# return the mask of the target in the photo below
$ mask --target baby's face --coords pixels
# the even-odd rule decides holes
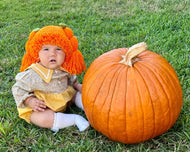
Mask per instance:
[[[49,69],[56,69],[60,67],[63,63],[65,59],[65,53],[62,49],[61,47],[54,45],[46,44],[48,45],[43,45],[40,51],[39,52],[39,57],[40,61],[39,63],[45,67]]]

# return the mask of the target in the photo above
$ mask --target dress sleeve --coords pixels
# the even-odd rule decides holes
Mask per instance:
[[[34,93],[34,89],[31,87],[35,86],[31,83],[33,83],[33,81],[31,81],[32,76],[29,71],[28,69],[27,71],[21,72],[17,74],[15,80],[16,78],[16,83],[13,85],[12,90],[13,96],[15,100],[17,107],[22,108],[23,108],[26,106],[22,103],[26,100],[25,99],[31,96],[35,96]]]
[[[73,85],[77,80],[77,76],[75,75],[70,75],[69,78],[69,83],[68,81],[69,85],[73,86]]]

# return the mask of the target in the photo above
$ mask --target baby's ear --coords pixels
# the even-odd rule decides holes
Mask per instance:
[[[41,28],[37,28],[33,30],[29,35],[29,40],[31,40],[34,36],[40,29]]]

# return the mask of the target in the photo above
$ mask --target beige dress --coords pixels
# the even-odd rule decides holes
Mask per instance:
[[[55,69],[57,70],[48,69],[44,67],[37,63],[36,64],[32,64],[26,71],[18,73],[16,76],[16,82],[13,86],[12,89],[13,95],[17,105],[18,113],[19,111],[19,116],[24,119],[29,123],[30,123],[30,117],[32,112],[31,108],[24,105],[23,103],[25,99],[31,96],[35,96],[40,100],[44,101],[47,107],[51,109],[56,112],[61,111],[65,111],[68,100],[69,101],[72,99],[76,92],[74,88],[72,86],[73,84],[76,80],[76,76],[70,74],[66,72],[62,69]]]

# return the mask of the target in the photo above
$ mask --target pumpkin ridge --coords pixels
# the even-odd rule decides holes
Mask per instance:
[[[161,89],[161,90],[158,91],[161,91],[162,90],[162,95],[164,95],[164,99],[167,100],[167,107],[169,108],[166,108],[170,111],[168,113],[169,117],[169,121],[167,121],[167,125],[166,125],[164,121],[165,126],[167,126],[168,126],[170,121],[171,121],[171,117],[170,108],[169,99],[167,95],[161,82],[160,81],[160,80],[157,75],[155,71],[154,73],[153,69],[152,71],[153,65],[149,65],[151,66],[151,69],[148,65],[147,67],[147,64],[141,63],[141,68],[144,67],[150,72],[148,73],[152,73],[149,75],[154,75],[154,80],[158,81],[157,82],[157,86],[158,84]],[[162,130],[162,128],[161,126],[159,132],[157,130],[157,133],[154,135],[152,136],[157,136],[161,133],[160,132],[164,132],[165,131],[165,127],[164,126]],[[163,116],[164,118],[164,114],[165,114],[167,110],[165,110],[161,107],[163,107],[163,104],[160,105],[162,112],[160,112]],[[155,84],[154,87],[155,88],[156,88]],[[158,92],[157,95],[159,96]]]
[[[164,66],[166,65],[162,63],[158,63],[161,65],[160,67],[157,65],[153,65],[156,66],[158,68],[160,68],[161,71],[165,73],[168,78],[168,79],[172,84],[174,87],[175,88],[176,88],[176,84],[173,83],[174,82],[176,82],[178,86],[179,85],[181,89],[180,82],[175,71],[169,63],[167,61],[168,65],[168,66]],[[170,76],[173,80],[174,81],[171,81]],[[176,91],[177,96],[178,94],[178,92]],[[167,72],[170,71],[170,73]],[[169,68],[167,67],[169,66]]]
[[[174,117],[172,117],[170,112],[171,112],[170,108],[171,110],[169,98],[166,92],[165,91],[165,90],[161,82],[160,81],[160,80],[157,74],[156,75],[156,71],[155,73],[151,68],[152,68],[155,66],[153,65],[152,64],[150,69],[146,64],[145,66],[147,66],[147,67],[155,77],[155,78],[157,81],[159,85],[162,89],[164,96],[167,102],[167,106],[168,108],[166,109],[169,109],[168,116],[169,114],[169,121],[167,122],[167,126],[168,126],[170,127],[167,127],[168,128],[169,128],[172,127],[168,125],[171,124],[169,123],[173,121],[172,118]],[[164,127],[163,126],[163,130],[160,126],[160,130],[159,134],[155,135],[157,136],[168,130],[168,129],[167,130],[165,129],[166,127]],[[163,112],[159,112],[163,115],[164,118],[165,111],[166,110],[162,109]],[[161,107],[163,107],[163,104],[161,104]]]
[[[108,112],[107,123],[106,124],[107,126],[106,127],[107,128],[107,135],[110,138],[111,137],[109,132],[109,112],[110,112],[110,107]],[[117,70],[115,66],[113,66],[113,68],[114,70],[111,70],[113,72],[112,78],[110,80],[112,80],[115,75],[115,74],[118,71],[118,69],[120,69],[121,67],[120,66],[117,66]],[[110,81],[109,86],[108,88],[109,88],[107,96],[110,94],[111,86],[113,82],[112,81]],[[106,104],[106,101],[108,101],[109,98],[105,98],[105,101],[102,107],[100,108],[103,109],[104,105]],[[103,111],[103,110],[100,110]],[[111,105],[111,103],[110,104]],[[114,70],[115,70],[115,71]]]
[[[174,91],[176,96],[177,96],[178,99],[182,98],[179,96],[179,91],[178,91],[175,89],[179,87],[176,87],[176,83],[173,82],[176,82],[176,78],[178,77],[174,77],[170,72],[168,74],[168,71],[171,70],[167,68],[163,65],[165,64],[159,64],[162,66],[154,65],[154,66],[160,70],[162,74],[164,73],[171,85],[170,86],[171,89],[169,89],[170,92],[170,90]],[[171,112],[171,110],[170,111],[170,122],[168,126],[168,129],[170,128],[169,126],[172,126],[174,121],[175,120],[171,119],[171,118],[175,118],[174,117],[174,116],[172,117],[171,115],[173,115]],[[170,110],[171,109],[171,105],[170,101],[168,96],[167,96],[168,100],[168,103]],[[161,76],[159,77],[165,82],[166,80],[161,78],[163,77]],[[174,71],[172,70],[172,72],[176,72]],[[179,82],[178,78],[177,81]],[[169,88],[167,87],[166,87],[167,89]],[[167,93],[165,94],[167,95]],[[176,106],[178,106],[177,104]],[[166,70],[163,70],[164,69]],[[172,79],[174,80],[171,80]],[[180,85],[179,86],[180,88]]]
[[[167,75],[168,79],[176,90],[177,89],[179,90],[177,91],[176,92],[176,96],[177,94],[179,98],[183,98],[179,96],[181,95],[179,93],[180,91],[182,96],[182,92],[180,82],[179,80],[176,72],[169,63],[168,64],[170,65],[170,69],[167,70],[170,70],[170,73],[165,74]],[[161,64],[163,69],[168,69],[163,65]],[[171,79],[168,78],[171,77],[173,80],[172,82]],[[176,85],[178,85],[178,86],[176,89]],[[172,71],[172,75],[171,73]],[[174,83],[175,81],[175,85]]]
[[[88,69],[87,73],[85,74],[84,81],[83,80],[84,84],[86,79],[87,81],[89,77],[90,79],[91,77],[96,75],[100,73],[106,69],[108,69],[114,64],[109,61],[108,63],[104,64],[102,64],[104,65],[99,68],[95,68],[97,67],[93,65],[96,63],[94,61],[92,65],[91,63],[91,65]],[[89,70],[91,70],[92,68],[94,72],[89,72]],[[100,64],[99,62],[98,64]]]
[[[84,83],[86,83],[86,79],[87,81],[88,79],[93,77],[95,80],[94,76],[95,77],[97,78],[100,73],[103,73],[101,72],[106,70],[104,69],[108,69],[112,67],[110,66],[113,66],[113,63],[108,64],[104,65],[99,68],[96,69],[96,66],[91,65],[88,69],[88,70],[85,75],[83,82]],[[91,80],[92,82],[87,82],[90,83],[92,86],[93,82],[93,80]],[[88,72],[92,70],[95,72]],[[89,90],[90,86],[89,88],[86,89]]]
[[[153,131],[151,137],[150,135],[150,139],[154,137],[155,131],[155,112],[153,103],[149,89],[148,84],[147,84],[145,79],[139,70],[137,66],[134,66],[134,67],[138,73],[141,77],[148,92],[149,96],[151,103],[150,101],[153,112],[153,125],[154,123],[153,127]],[[145,71],[143,70],[142,70],[143,72]]]
[[[160,66],[161,64],[163,68],[164,67],[166,71],[172,71],[173,74],[174,72],[176,76],[177,76],[176,72],[173,68],[168,61],[161,56],[151,51],[147,51],[142,53],[146,53],[146,52],[152,55],[153,56],[150,56],[146,57],[146,56],[144,57],[143,55],[143,59],[141,59],[143,61],[147,63],[150,63],[154,65],[156,59],[159,64]],[[173,76],[175,75],[170,75],[176,80],[179,80],[178,77]],[[140,56],[141,54],[139,55],[140,59],[142,57]],[[166,65],[167,63],[167,67]],[[151,59],[153,60],[150,60]]]
[[[133,67],[127,66],[128,68],[126,74],[126,84],[125,99],[125,104],[124,108],[125,110],[124,109],[125,121],[125,125],[126,123],[125,128],[126,136],[127,136],[125,141],[123,142],[129,143],[131,143],[129,142],[133,139],[131,138],[134,138],[130,128],[133,128],[127,124],[129,123],[130,125],[130,120],[127,119],[128,116],[129,118],[129,108],[128,106],[132,105],[128,103],[127,97],[128,97],[130,93],[128,93],[128,90],[132,89],[130,87],[129,89],[128,82],[132,81],[130,80],[132,79],[128,77],[132,77],[135,81],[136,78],[134,73],[134,69],[135,69],[133,65]],[[133,114],[134,113],[130,113],[132,117]],[[138,92],[132,92],[136,94]],[[144,127],[144,123],[143,121],[143,125]],[[133,76],[128,76],[131,75]],[[137,133],[139,136],[138,132]],[[128,137],[131,136],[133,137]],[[140,139],[142,139],[141,137]]]
[[[142,63],[144,67],[145,65],[152,73],[153,75],[154,73],[155,77],[159,83],[160,87],[161,86],[163,93],[164,93],[167,100],[167,102],[169,113],[168,111],[169,115],[169,119],[167,127],[168,125],[168,129],[167,130],[170,128],[171,124],[170,125],[171,121],[172,123],[171,118],[174,118],[171,116],[171,112],[170,108],[171,110],[170,101],[168,95],[166,92],[162,82],[161,83],[160,79],[164,82],[166,83],[164,79],[151,69],[152,68],[155,66],[155,68],[159,69],[163,75],[164,72],[166,77],[167,76],[168,78],[168,76],[164,70],[161,69],[164,67],[160,68],[160,67],[156,65],[151,65],[153,64],[149,65],[152,67],[150,69],[149,66],[146,65],[149,63],[145,64]]]
[[[116,78],[115,79],[115,83],[113,88],[114,88],[112,92],[113,92],[112,95],[109,109],[108,114],[108,122],[107,120],[108,124],[108,130],[107,128],[109,136],[111,138],[113,138],[110,133],[110,125],[114,125],[112,124],[110,124],[110,113],[112,109],[111,110],[113,99],[114,94],[115,96],[116,85],[118,81],[118,80],[120,77],[119,78],[120,74],[121,70],[122,72],[123,66],[119,66],[118,70],[116,70],[114,76],[113,74],[112,80],[113,80],[115,76]],[[114,82],[111,82],[111,86],[113,83]],[[110,90],[110,87],[109,88]]]
[[[126,115],[126,106],[127,106],[126,101],[125,102],[125,106],[123,106],[124,110],[124,115]],[[125,133],[127,130],[127,126],[126,122],[127,122],[126,116],[125,117]],[[127,86],[127,82],[126,84],[126,88],[125,99],[126,99],[128,89]],[[126,83],[127,81],[127,77],[129,68],[127,68],[126,73]],[[126,133],[127,138],[126,136],[126,141],[128,141],[128,135]]]
[[[134,78],[136,85],[139,97],[139,99],[142,111],[143,115],[142,113],[143,121],[143,126],[142,130],[143,128],[142,135],[141,140],[142,138],[144,142],[145,139],[144,134],[145,129],[144,128],[145,127],[144,122],[145,122],[144,119],[145,119],[143,106],[142,105],[142,99],[140,91],[139,86],[137,82],[136,78]],[[134,67],[133,69],[135,70],[133,70],[134,76],[136,76],[135,72],[138,72],[137,68]],[[144,82],[144,80],[141,75],[140,75],[143,80]]]
[[[169,112],[168,111],[169,118],[168,125],[167,125],[164,123],[165,126],[167,126],[167,128],[163,126],[163,129],[160,129],[156,136],[159,136],[157,135],[161,134],[169,129],[173,124],[174,121],[175,123],[175,117],[176,119],[175,113],[173,114],[170,109],[173,108],[169,105],[171,105],[170,102],[169,98],[161,82],[160,83],[160,79],[158,77],[162,78],[162,76],[158,76],[157,73],[159,72],[154,72],[152,69],[154,66],[156,70],[157,69],[162,70],[159,73],[163,73],[161,74],[165,73],[165,76],[170,77],[170,79],[168,77],[169,82],[170,81],[169,85],[170,84],[176,81],[172,80],[174,81],[169,80],[173,77],[168,76],[170,75],[167,75],[171,73],[168,73],[168,69],[164,70],[163,71],[162,68],[164,69],[163,65],[159,67],[158,65],[153,65],[149,63],[144,64],[145,63],[141,63],[141,69],[144,66],[145,67],[150,70],[148,71],[150,72],[151,70],[151,72],[155,77],[157,81],[158,82],[160,87],[161,87],[166,99],[167,99],[168,106]],[[172,92],[170,90],[174,91],[175,89],[175,84],[171,87],[170,88],[172,89],[168,90],[168,92]],[[166,113],[165,111],[166,111],[168,110],[160,109],[164,111],[163,113],[162,111],[161,114],[164,114],[164,112]],[[161,107],[163,107],[163,104],[161,104]],[[147,65],[148,64],[150,65],[150,67]],[[166,86],[168,86],[167,83]],[[169,88],[167,87],[166,87],[167,89]],[[177,92],[176,93],[177,95]],[[164,115],[163,116],[164,118]]]
[[[147,58],[143,57],[143,62],[145,62],[153,65],[160,68],[160,69],[164,72],[168,71],[166,72],[170,71],[173,73],[168,76],[170,76],[174,79],[172,80],[176,80],[171,82],[173,82],[178,81],[179,83],[179,80],[177,76],[176,72],[173,68],[168,61],[161,56],[151,51],[148,52],[155,56],[152,56]],[[154,64],[154,63],[156,59],[158,63],[159,62],[160,67],[158,65]],[[146,60],[150,58],[154,58],[154,60]],[[162,61],[161,63],[160,61],[161,59]],[[164,69],[164,70],[162,69],[163,67]],[[159,56],[159,60],[158,58]],[[167,63],[167,67],[166,65]],[[180,87],[181,89],[181,86]]]
[[[106,70],[101,70],[99,73],[99,75],[96,75],[96,76],[93,80],[99,81],[97,80],[102,79],[102,77],[99,77],[100,73],[104,73],[101,75],[105,77],[104,78],[102,82],[101,81],[101,84],[106,80],[107,76],[107,74],[115,68],[115,67],[112,63],[111,68],[110,66],[108,71],[107,69],[105,73],[104,71]],[[96,94],[95,97],[93,104],[91,109],[93,110],[89,113],[91,113],[91,117],[90,115],[92,121],[91,122],[92,124],[90,125],[94,126],[95,121],[94,123],[94,118],[95,116],[96,118],[96,113],[94,117],[94,108],[94,107],[97,100],[96,99],[98,95],[100,90],[102,87],[102,85],[99,85],[100,86],[99,89],[98,89]],[[94,82],[92,83],[91,83],[86,95],[88,96],[88,95],[92,90],[93,92],[93,87],[94,87],[93,83],[96,83]],[[99,84],[100,84],[100,82],[98,82]]]
[[[90,112],[91,114],[91,121],[92,119],[91,123],[93,123],[90,125],[94,126],[94,121],[93,117],[94,113],[93,111],[94,111],[94,107],[97,96],[99,92],[100,91],[98,90],[96,96],[95,94],[95,98],[92,106],[93,108],[90,108],[93,110]],[[93,87],[93,83],[95,82],[91,83],[87,92],[86,96],[88,97],[88,95],[92,89],[91,88]],[[105,71],[107,72],[102,74],[105,75],[105,76],[101,84],[103,83],[106,78],[106,76],[109,71]],[[98,75],[95,76],[97,77],[93,80],[98,80]],[[100,89],[102,85],[100,85],[100,88],[99,89]],[[100,82],[99,81],[99,83],[100,83]]]
[[[168,71],[172,72],[173,73],[169,75],[173,78],[174,81],[171,82],[175,82],[175,81],[179,82],[179,80],[175,71],[168,62],[167,62],[169,66],[169,69],[167,65],[166,67],[165,64],[160,63],[160,64],[162,67],[163,68]],[[174,77],[174,75],[175,75],[175,76]]]
[[[107,72],[102,74],[105,75],[103,80],[101,84],[99,90],[98,88],[97,94],[94,101],[92,110],[91,114],[92,112],[92,117],[94,118],[95,117],[98,115],[94,114],[94,108],[95,110],[94,106],[97,101],[98,100],[96,100],[101,89],[103,85],[102,85],[106,79],[107,78],[107,74],[114,69],[116,67],[113,66],[111,70],[110,68],[110,71],[105,71]],[[107,98],[105,98],[105,99],[101,107],[99,108],[101,109],[100,112],[102,112],[102,109],[104,105]],[[107,93],[106,97],[109,95]],[[98,78],[95,79],[98,80]],[[102,78],[101,77],[101,79],[102,79]],[[95,115],[95,116],[94,117],[94,115]],[[93,120],[94,120],[95,119],[93,119]],[[98,128],[97,127],[97,129],[98,129]]]

